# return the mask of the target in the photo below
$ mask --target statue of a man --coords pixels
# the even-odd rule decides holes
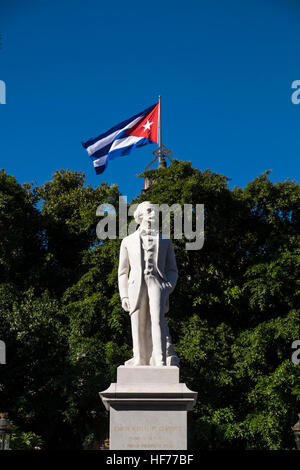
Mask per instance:
[[[179,360],[175,353],[172,345],[168,327],[164,314],[169,310],[169,296],[174,289],[177,281],[178,275],[173,245],[171,239],[163,239],[160,233],[155,228],[158,224],[158,215],[153,204],[147,201],[140,204],[133,215],[140,228],[122,240],[120,251],[120,257],[118,273],[119,289],[123,309],[131,315],[131,323],[133,347],[133,358],[126,362],[125,366],[133,366],[150,365],[154,366],[179,365]]]

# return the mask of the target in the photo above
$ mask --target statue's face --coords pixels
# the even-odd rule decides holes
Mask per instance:
[[[149,224],[153,225],[156,219],[156,215],[155,206],[150,202],[145,204],[144,203],[142,214],[143,219],[142,220],[142,224]]]

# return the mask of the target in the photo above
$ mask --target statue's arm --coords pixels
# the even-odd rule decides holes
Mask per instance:
[[[170,239],[170,242],[168,248],[166,264],[166,268],[165,273],[166,271],[166,276],[172,287],[172,291],[174,290],[178,277],[178,272],[175,255],[174,248],[172,241]]]
[[[129,266],[129,262],[128,253],[125,240],[123,240],[121,244],[120,251],[119,263],[118,272],[118,281],[119,291],[121,299],[128,298],[128,280]]]

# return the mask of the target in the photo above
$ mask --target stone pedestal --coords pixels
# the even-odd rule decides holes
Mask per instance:
[[[108,389],[99,393],[106,409],[110,411],[110,450],[187,450],[187,411],[192,409],[197,399],[197,393],[188,389],[184,383],[179,383],[179,368],[175,366],[168,366],[158,367],[146,366],[130,367],[120,366],[117,370],[117,383],[112,383]]]

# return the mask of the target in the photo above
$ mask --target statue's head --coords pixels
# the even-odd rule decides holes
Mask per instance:
[[[153,225],[157,219],[156,214],[156,208],[154,204],[149,201],[145,201],[138,205],[138,206],[134,213],[134,218],[137,224],[145,224],[145,223]]]

